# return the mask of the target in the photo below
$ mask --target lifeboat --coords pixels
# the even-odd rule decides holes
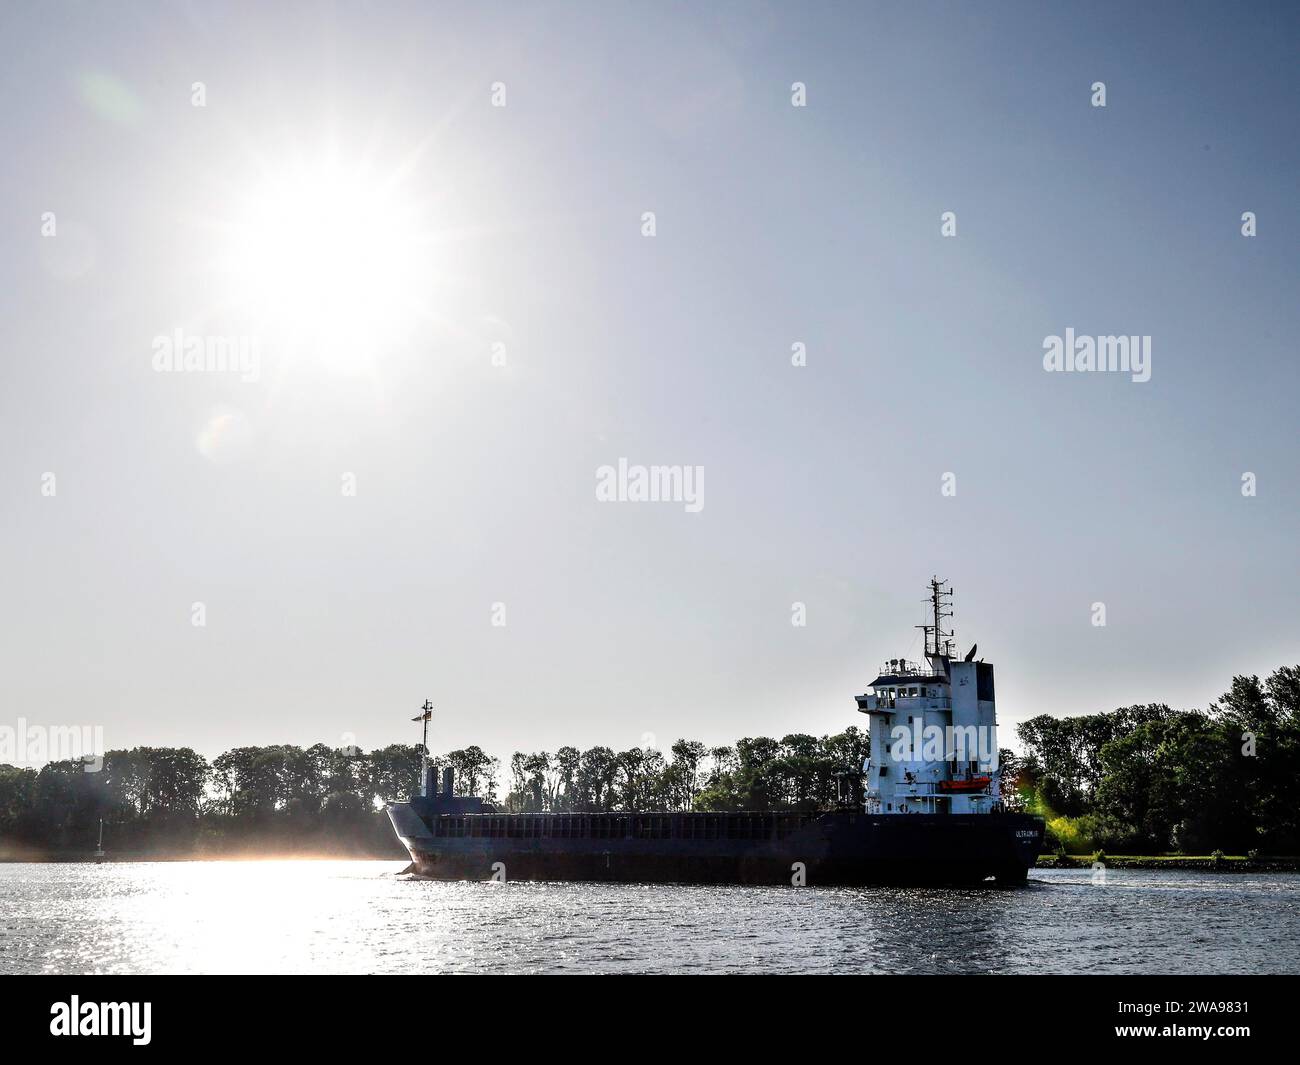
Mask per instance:
[[[959,793],[980,792],[990,786],[991,778],[987,776],[979,776],[963,780],[943,780],[938,783],[938,789],[943,792],[955,792]]]

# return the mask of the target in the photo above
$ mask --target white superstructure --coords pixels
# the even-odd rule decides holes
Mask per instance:
[[[1000,802],[993,666],[982,661],[973,661],[975,646],[962,661],[953,658],[952,633],[942,631],[943,618],[950,617],[951,588],[937,579],[930,581],[933,623],[920,626],[925,632],[926,665],[895,659],[887,661],[865,695],[857,696],[858,709],[870,717],[870,754],[864,764],[866,810],[873,814],[975,814],[995,812]]]

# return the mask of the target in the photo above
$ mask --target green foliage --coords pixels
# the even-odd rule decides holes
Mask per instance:
[[[1056,852],[1074,855],[1091,854],[1096,850],[1097,826],[1095,818],[1090,815],[1083,815],[1074,819],[1062,814],[1047,821],[1046,832],[1046,847]]]
[[[1229,691],[1206,711],[1173,711],[1159,703],[1062,720],[1043,715],[1023,723],[1017,731],[1026,751],[1020,770],[1019,792],[1025,808],[1048,817],[1050,845],[1078,854],[1091,843],[1125,853],[1204,853],[1219,846],[1237,854],[1262,848],[1273,853],[1294,853],[1300,845],[1300,823],[1293,798],[1300,786],[1300,667],[1282,667],[1262,685],[1257,677],[1235,677]]]
[[[732,748],[718,748],[711,752],[712,767],[692,805],[699,810],[743,809],[749,810],[794,809],[821,809],[833,807],[839,801],[841,778],[856,778],[869,751],[869,737],[854,726],[839,734],[818,738],[803,734],[791,734],[778,741],[763,737],[742,739]]]
[[[375,798],[406,798],[417,785],[419,748],[394,747],[359,756],[319,744],[307,749],[291,746],[247,747],[225,752],[210,764],[193,750],[144,747],[106,752],[99,772],[87,773],[80,762],[49,763],[39,771],[0,765],[0,857],[93,851],[101,818],[105,825],[105,846],[111,853],[164,854],[246,851],[292,853],[304,851],[399,854],[386,818],[377,815]]]
[[[857,776],[870,744],[865,734],[853,727],[840,734],[820,738],[794,733],[780,740],[764,737],[743,738],[733,747],[708,748],[698,741],[678,739],[666,753],[651,749],[634,748],[617,753],[604,746],[581,752],[566,746],[553,754],[516,752],[510,763],[510,786],[504,804],[511,811],[734,809],[817,809],[835,805],[842,775]]]

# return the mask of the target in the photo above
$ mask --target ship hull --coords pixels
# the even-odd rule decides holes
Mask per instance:
[[[456,819],[418,814],[412,804],[391,804],[387,810],[419,876],[448,880],[519,880],[839,885],[895,884],[966,885],[990,881],[1005,885],[1023,884],[1042,846],[1043,820],[1023,814],[946,815],[874,815],[844,810],[801,819],[799,826],[783,835],[775,828],[770,838],[716,839],[679,838],[686,830],[672,828],[684,815],[658,815],[654,820],[667,838],[549,838],[549,818],[514,815],[496,821],[520,819],[520,824],[537,833],[534,838],[457,836]],[[639,818],[634,815],[621,820],[635,834]],[[739,818],[752,826],[755,818],[728,813],[719,818]]]

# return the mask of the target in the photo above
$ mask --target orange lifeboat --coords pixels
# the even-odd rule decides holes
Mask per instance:
[[[991,778],[987,776],[980,776],[962,780],[943,780],[938,783],[939,790],[945,792],[981,792],[991,784]]]

